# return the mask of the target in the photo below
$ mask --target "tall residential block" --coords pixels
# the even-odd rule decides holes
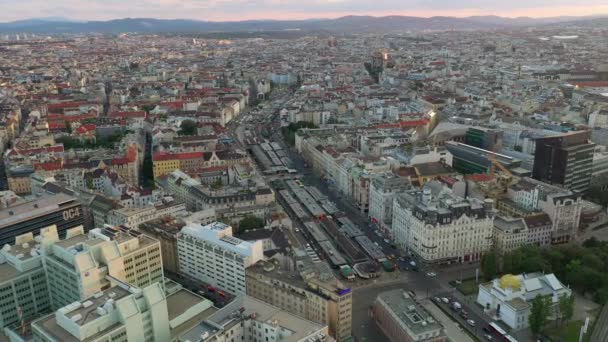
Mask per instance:
[[[245,273],[246,268],[264,258],[262,241],[249,242],[241,240],[232,236],[232,227],[220,222],[215,222],[204,226],[196,223],[191,223],[183,227],[177,238],[179,266],[181,272],[191,277],[213,285],[234,294],[246,292]]]
[[[107,227],[103,229],[93,229],[86,235],[81,226],[68,231],[66,239],[60,240],[51,234],[44,235],[41,241],[44,251],[44,265],[47,273],[52,307],[55,309],[83,299],[110,287],[111,283],[106,276],[110,276],[134,286],[142,288],[164,280],[159,242],[139,232],[123,227]]]
[[[31,232],[17,237],[15,245],[5,245],[0,252],[0,328],[9,327],[15,329],[23,329],[26,323],[39,316],[50,312],[50,300],[45,271],[43,267],[43,258],[40,252],[40,246],[38,238],[35,239]],[[42,230],[53,231],[56,235],[56,227],[52,226]]]

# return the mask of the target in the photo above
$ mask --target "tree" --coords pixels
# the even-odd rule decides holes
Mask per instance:
[[[70,122],[66,120],[65,122],[66,132],[69,134],[73,133],[72,132],[72,127]]]
[[[143,180],[143,184],[144,188],[153,188],[154,186],[154,181],[153,162],[151,156],[146,156],[143,161],[142,170]]]
[[[264,220],[254,216],[246,216],[246,217],[242,219],[239,223],[239,232],[244,232],[250,230],[258,229],[264,227]]]
[[[601,243],[596,237],[592,236],[583,242],[583,247],[590,248],[600,247],[601,245]]]
[[[574,295],[570,294],[571,295],[564,295],[559,298],[559,309],[560,315],[562,320],[568,321],[573,318],[572,317],[574,312]]]
[[[496,253],[493,249],[483,255],[481,262],[481,270],[483,275],[487,280],[494,279],[497,274],[497,258]]]
[[[549,297],[538,295],[532,300],[532,305],[529,317],[529,323],[530,329],[534,336],[538,336],[541,332],[547,321],[550,311],[550,301]]]
[[[222,188],[223,184],[221,178],[217,178],[211,185],[211,187],[213,190],[217,190]]]
[[[297,131],[301,128],[318,128],[314,123],[305,121],[300,121],[296,123],[291,123],[286,127],[282,127],[282,132],[288,144],[293,145],[295,145],[295,135]]]
[[[142,106],[142,110],[144,110],[148,115],[150,111],[156,108],[156,105],[152,104],[146,104]]]
[[[196,122],[192,120],[185,120],[181,122],[179,134],[182,135],[196,135],[197,133],[197,128],[198,126]]]

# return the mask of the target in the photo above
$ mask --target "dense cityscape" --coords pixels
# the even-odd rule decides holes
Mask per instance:
[[[229,342],[416,341],[608,341],[608,231],[608,25],[572,23],[488,29],[411,30],[355,33],[282,31],[201,34],[184,32],[45,33],[0,29],[0,152],[0,341],[225,341]]]

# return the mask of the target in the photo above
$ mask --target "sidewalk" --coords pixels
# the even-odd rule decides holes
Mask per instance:
[[[433,303],[428,300],[424,300],[420,302],[423,306],[426,309],[444,326],[447,336],[450,341],[459,342],[475,342],[472,338],[464,332],[462,330],[459,324],[450,318],[440,309],[436,307]]]

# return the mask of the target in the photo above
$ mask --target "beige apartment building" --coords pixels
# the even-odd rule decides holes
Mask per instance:
[[[326,281],[316,278],[305,280],[297,274],[280,270],[278,264],[272,261],[260,262],[246,269],[246,279],[247,295],[254,297],[295,315],[329,327],[329,335],[333,337],[338,341],[344,341],[351,337],[352,323],[352,294],[349,288],[345,288],[336,278]]]
[[[158,282],[162,286],[164,281],[160,246],[158,241],[140,233],[121,226],[92,229],[87,235],[81,226],[67,230],[66,238],[60,241],[55,230],[45,230],[41,232],[40,242],[44,250],[44,265],[48,281],[52,309],[56,309],[91,296],[112,286],[109,276],[139,288],[143,288]]]

